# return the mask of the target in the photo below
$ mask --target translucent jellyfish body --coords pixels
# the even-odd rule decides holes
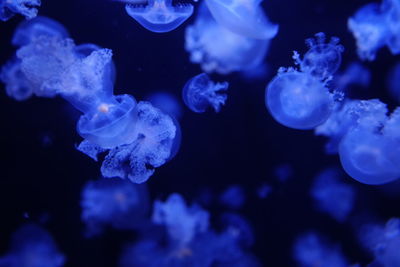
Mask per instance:
[[[21,22],[16,29],[13,36],[12,40],[12,44],[19,47],[30,44],[34,39],[44,35],[50,37],[57,37],[61,39],[68,38],[69,34],[66,28],[60,23],[50,18],[42,16],[38,16],[33,19]]]
[[[400,53],[400,39],[399,35],[400,31],[400,24],[398,20],[400,13],[400,3],[396,0],[383,0],[382,4],[372,3],[366,5],[359,9],[348,21],[348,27],[353,34],[356,40],[359,57],[364,60],[374,60],[379,49],[387,45],[391,52],[391,53],[396,55]]]
[[[294,57],[296,61],[300,66],[301,71],[310,73],[313,76],[319,79],[324,80],[330,78],[338,69],[341,63],[341,54],[344,48],[339,43],[339,38],[335,37],[331,38],[330,42],[326,43],[326,37],[324,33],[320,32],[315,35],[315,39],[312,38],[306,39],[306,43],[309,48],[301,61],[297,53],[296,52]]]
[[[32,224],[25,225],[19,229],[13,234],[12,239],[11,247],[8,253],[4,256],[0,258],[0,266],[7,267],[60,267],[64,265],[65,259],[64,255],[59,251],[56,243],[49,233],[40,227]]]
[[[352,211],[355,200],[355,193],[354,188],[350,185],[343,182],[344,178],[342,174],[338,169],[332,168],[328,168],[323,171],[317,175],[311,189],[311,195],[314,200],[316,206],[321,212],[326,213],[339,222],[344,222]]]
[[[0,72],[0,79],[5,85],[6,92],[8,96],[13,98],[18,101],[22,101],[27,99],[31,97],[34,93],[34,89],[32,85],[21,70],[21,61],[15,58],[6,63],[2,68]]]
[[[145,98],[153,105],[161,110],[165,113],[172,117],[173,117],[178,120],[180,120],[183,114],[183,109],[180,103],[176,97],[172,94],[168,92],[163,92],[159,91],[161,92],[156,92],[149,95]]]
[[[193,6],[190,4],[180,4],[176,6],[172,6],[172,0],[149,0],[146,6],[130,3],[130,1],[127,1],[126,8],[127,13],[146,29],[153,32],[162,33],[172,31],[178,27],[192,15],[193,11]]]
[[[41,5],[41,0],[0,0],[0,20],[5,21],[6,21],[12,17],[16,14],[20,14],[24,16],[28,19],[32,19],[36,16],[38,12],[37,8]]]
[[[214,83],[207,74],[203,73],[190,79],[185,85],[182,92],[183,99],[185,104],[188,108],[194,112],[199,113],[205,112],[211,106],[216,112],[220,112],[221,105],[224,105],[227,98],[227,95],[223,93],[227,90],[229,85],[228,82]]]
[[[265,97],[266,105],[272,116],[280,123],[288,127],[298,129],[311,129],[321,124],[329,118],[333,108],[333,98],[325,84],[308,73],[300,72],[293,70],[287,71],[280,71],[276,77],[267,85]]]
[[[224,27],[237,34],[251,38],[258,39],[271,39],[275,37],[278,32],[278,26],[270,23],[263,11],[262,7],[260,6],[261,0],[234,0],[230,1],[218,0],[205,0],[206,4],[216,21]]]
[[[88,235],[94,235],[100,232],[104,226],[109,225],[118,229],[132,229],[141,224],[148,209],[147,197],[147,193],[145,188],[141,186],[133,184],[131,182],[119,179],[102,179],[97,181],[92,181],[86,184],[82,192],[82,198],[81,202],[82,210],[81,218],[86,225]]]
[[[366,67],[361,64],[357,62],[353,62],[348,65],[344,71],[336,75],[332,82],[332,87],[340,91],[349,92],[350,87],[354,86],[363,87],[368,87],[370,83],[371,79],[371,73]]]
[[[222,74],[227,74],[233,72],[242,72],[255,69],[261,65],[268,50],[270,39],[263,40],[251,38],[234,33],[217,23],[213,18],[207,9],[204,5],[200,7],[198,15],[194,24],[187,27],[185,34],[185,48],[190,54],[190,60],[194,63],[200,64],[203,71],[208,73],[215,72]]]

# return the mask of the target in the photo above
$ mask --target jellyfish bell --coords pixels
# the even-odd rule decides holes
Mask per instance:
[[[211,13],[217,22],[234,33],[251,38],[258,39],[271,39],[275,37],[278,32],[279,26],[270,22],[264,13],[260,5],[261,0],[205,0],[206,3]]]
[[[97,106],[97,110],[83,114],[78,122],[77,127],[78,132],[82,137],[95,144],[103,148],[112,148],[120,145],[132,143],[134,139],[133,132],[137,115],[135,108],[137,104],[135,99],[132,96],[126,95],[115,96],[113,103],[102,103]]]
[[[128,2],[125,8],[128,14],[144,27],[150,31],[160,33],[169,32],[177,28],[193,14],[193,6],[190,4],[181,4],[173,6],[171,0],[149,0],[146,6],[136,4],[136,3],[133,4]]]
[[[293,70],[280,73],[267,85],[265,97],[266,105],[272,116],[280,123],[288,127],[296,129],[311,129],[323,123],[331,114],[333,107],[333,98],[324,84],[307,73],[304,73]]]

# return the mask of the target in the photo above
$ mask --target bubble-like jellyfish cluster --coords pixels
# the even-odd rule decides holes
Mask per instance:
[[[31,19],[37,16],[38,10],[38,8],[41,4],[41,0],[1,0],[0,3],[0,20],[5,21],[9,20],[11,18],[16,14],[20,14],[22,15],[27,19]]]
[[[387,46],[391,53],[395,55],[400,54],[400,40],[399,36],[400,30],[400,24],[397,17],[400,15],[400,3],[396,0],[382,0],[381,4],[375,3],[369,3],[360,8],[348,21],[348,28],[353,34],[357,44],[357,50],[359,57],[363,60],[368,60],[372,61],[375,60],[378,50],[386,46]]]

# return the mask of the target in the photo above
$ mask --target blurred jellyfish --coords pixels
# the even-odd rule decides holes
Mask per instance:
[[[192,63],[200,64],[203,71],[208,73],[215,72],[222,74],[228,74],[232,72],[244,72],[251,71],[262,65],[269,46],[270,39],[263,40],[251,38],[237,34],[227,29],[216,22],[213,18],[205,5],[200,5],[198,15],[194,24],[187,27],[185,34],[185,50],[190,53],[190,59]]]
[[[333,95],[329,91],[325,83],[317,79],[313,76],[306,72],[305,73],[290,69],[286,70],[280,69],[277,76],[267,85],[265,97],[266,105],[269,111],[276,121],[288,127],[296,129],[311,129],[321,124],[328,119],[332,111],[334,103]]]
[[[34,89],[32,85],[21,70],[21,61],[15,58],[6,63],[1,69],[0,74],[0,81],[4,83],[5,85],[6,92],[9,97],[13,98],[18,101],[22,101],[27,99],[31,97],[34,93]]]
[[[273,39],[277,34],[279,29],[278,25],[272,24],[264,13],[261,4],[262,0],[234,0],[230,1],[216,0],[205,0],[206,4],[216,21],[224,27],[237,34],[251,38],[258,39]]]
[[[175,118],[180,121],[183,112],[181,104],[179,103],[177,98],[172,94],[167,92],[163,92],[159,91],[161,92],[156,92],[149,95],[145,98],[154,106],[170,116]]]
[[[265,182],[263,182],[256,190],[257,195],[260,199],[264,199],[268,197],[272,192],[273,190],[272,186]]]
[[[223,228],[226,232],[231,234],[232,236],[236,238],[239,244],[244,247],[249,247],[253,245],[255,240],[253,229],[249,222],[242,216],[236,213],[229,212],[225,212],[221,215],[220,220]]]
[[[343,182],[343,176],[338,169],[334,168],[329,168],[324,170],[316,176],[313,184],[311,188],[311,195],[314,200],[316,207],[322,212],[326,213],[339,222],[344,222],[347,218],[351,212],[353,208],[355,200],[355,189],[350,185]]]
[[[40,36],[55,37],[62,39],[70,37],[66,28],[60,23],[50,18],[42,16],[38,16],[30,20],[24,21],[19,24],[14,33],[12,40],[12,44],[19,47],[27,45]]]
[[[245,198],[245,193],[242,187],[238,185],[232,185],[230,186],[224,190],[220,196],[220,203],[226,207],[230,208],[231,209],[240,209],[244,205],[246,197]]]
[[[392,67],[386,79],[387,89],[388,87],[389,91],[390,94],[397,103],[399,103],[400,101],[400,63],[397,63],[396,65]]]
[[[361,243],[362,245],[374,254],[375,258],[374,263],[378,266],[387,267],[400,266],[400,254],[398,253],[400,249],[400,218],[392,218],[387,221],[386,225],[370,224],[362,227],[359,234]]]
[[[349,18],[348,23],[348,27],[353,34],[356,40],[359,57],[364,60],[369,60],[371,61],[375,59],[377,51],[384,46],[388,46],[392,54],[396,55],[400,53],[400,39],[399,35],[400,31],[400,23],[398,19],[400,12],[400,2],[396,0],[383,0],[382,4],[380,5],[376,3],[371,3],[364,6],[357,11],[353,17]]]
[[[227,94],[222,93],[228,90],[229,82],[214,83],[207,74],[203,73],[192,77],[185,85],[182,92],[183,100],[187,107],[194,112],[199,113],[205,112],[208,107],[212,107],[215,112],[219,112],[222,104],[223,106],[227,98]]]
[[[13,234],[12,239],[11,247],[8,253],[0,258],[0,266],[9,267],[60,267],[64,265],[65,261],[65,257],[59,250],[54,240],[50,234],[39,226],[30,224],[21,227]]]
[[[82,210],[81,219],[86,225],[86,231],[88,236],[99,234],[106,225],[110,225],[114,228],[121,229],[133,229],[140,226],[143,222],[148,209],[147,191],[144,185],[135,185],[128,181],[117,179],[100,179],[102,180],[88,182],[83,189],[81,203]]]
[[[348,267],[349,265],[343,253],[338,245],[332,244],[325,240],[325,238],[319,234],[315,232],[310,232],[301,235],[297,238],[294,244],[293,251],[293,256],[295,260],[299,266],[308,267],[313,266],[336,267]]]
[[[343,72],[336,75],[332,82],[332,88],[345,92],[349,90],[349,87],[354,86],[352,85],[363,87],[368,87],[370,83],[371,79],[371,73],[366,67],[361,64],[357,62],[351,62]]]
[[[294,172],[293,167],[288,163],[284,163],[280,164],[274,168],[274,174],[277,179],[281,182],[285,182],[286,181],[292,177]]]
[[[37,17],[36,16],[38,12],[37,8],[41,5],[41,0],[0,0],[0,20],[5,21],[6,21],[12,17],[16,14],[20,14],[24,16],[28,19],[33,19],[31,18]]]
[[[162,33],[172,31],[178,27],[192,15],[193,11],[193,5],[189,4],[179,4],[175,6],[172,5],[172,0],[148,0],[147,5],[143,6],[142,4],[137,3],[138,1],[125,0],[122,2],[126,2],[126,12],[133,18],[141,25],[148,30],[153,32]]]
[[[378,116],[376,117],[371,116],[366,119],[362,118],[360,123],[355,127],[348,131],[341,141],[339,147],[339,153],[341,162],[343,167],[350,176],[360,182],[367,184],[382,184],[390,182],[400,178],[400,126],[400,110],[398,107],[389,117],[383,119]]]
[[[300,59],[300,55],[296,52],[294,54],[295,63],[300,65],[300,71],[308,73],[318,79],[323,80],[327,79],[331,79],[332,75],[337,71],[340,66],[341,62],[341,54],[344,50],[343,46],[339,44],[340,39],[336,37],[332,37],[330,41],[326,44],[326,37],[324,33],[320,32],[315,35],[315,39],[313,38],[306,39],[306,43],[309,49],[304,56],[303,59]]]

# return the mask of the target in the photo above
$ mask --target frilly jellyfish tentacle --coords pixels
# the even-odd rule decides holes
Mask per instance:
[[[16,14],[20,14],[24,16],[28,19],[33,19],[31,18],[37,17],[36,16],[38,12],[37,8],[41,5],[41,1],[39,0],[2,0],[0,3],[0,20],[5,21],[6,21],[12,17]]]

